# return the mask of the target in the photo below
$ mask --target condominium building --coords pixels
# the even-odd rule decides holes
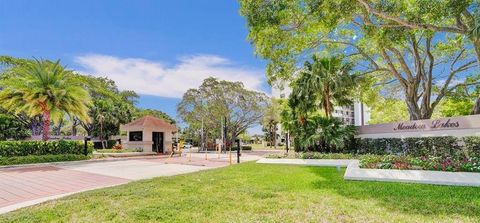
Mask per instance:
[[[351,105],[347,106],[335,106],[331,116],[339,118],[346,124],[349,124],[357,126],[367,125],[370,118],[370,113],[368,107],[363,104],[359,102],[355,102]],[[276,87],[272,87],[272,98],[288,98],[291,93],[291,88],[285,82],[281,83],[277,82]]]

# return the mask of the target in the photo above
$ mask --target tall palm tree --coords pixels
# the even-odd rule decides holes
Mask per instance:
[[[43,122],[42,140],[48,140],[50,124],[51,120],[58,120],[67,114],[74,115],[82,120],[89,121],[88,113],[88,106],[91,102],[88,92],[83,88],[80,80],[70,71],[61,66],[59,61],[54,62],[46,60],[36,60],[36,59],[24,65],[11,68],[9,76],[4,79],[0,80],[0,87],[3,89],[0,92],[0,101],[2,101],[2,107],[9,111],[17,114],[23,112],[31,117],[42,114]]]
[[[321,58],[315,55],[313,55],[311,63],[310,61],[306,62],[298,78],[294,81],[290,103],[300,111],[305,112],[318,110],[318,106],[323,109],[326,117],[331,117],[334,105],[340,106],[352,104],[353,102],[351,96],[355,80],[355,76],[349,74],[352,69],[352,65],[349,63],[343,63],[341,57],[335,57]]]

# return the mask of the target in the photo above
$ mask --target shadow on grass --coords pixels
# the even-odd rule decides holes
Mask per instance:
[[[480,218],[480,188],[471,187],[445,186],[416,184],[402,183],[373,182],[369,181],[348,181],[343,179],[345,168],[340,173],[334,168],[329,168],[307,167],[315,174],[322,177],[324,179],[314,181],[313,186],[317,189],[323,189],[335,191],[338,194],[347,198],[360,200],[365,199],[373,200],[383,207],[394,212],[402,212],[408,214],[435,215],[443,214],[448,215],[461,215]]]

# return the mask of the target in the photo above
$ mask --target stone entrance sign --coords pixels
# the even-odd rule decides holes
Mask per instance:
[[[462,136],[475,135],[480,136],[480,115],[473,115],[469,116],[453,117],[433,120],[434,119],[409,121],[393,123],[380,124],[361,126],[358,129],[358,137],[363,138],[393,138],[416,137],[439,136]]]

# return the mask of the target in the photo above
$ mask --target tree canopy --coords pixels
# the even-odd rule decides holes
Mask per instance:
[[[402,94],[398,99],[403,100],[407,107],[410,119],[430,118],[436,108],[445,96],[457,88],[478,85],[478,77],[474,79],[466,79],[478,66],[475,56],[478,51],[478,37],[471,36],[477,31],[476,19],[478,14],[477,5],[474,1],[460,0],[441,0],[425,1],[421,0],[405,1],[390,0],[384,1],[350,0],[283,0],[275,1],[253,0],[241,0],[241,13],[247,20],[249,27],[249,38],[255,46],[255,53],[268,60],[267,75],[272,84],[278,79],[292,79],[299,64],[308,59],[312,53],[345,54],[345,59],[355,64],[354,70],[360,74],[374,79],[374,85],[397,85]]]
[[[263,93],[245,89],[241,82],[229,82],[211,77],[204,80],[198,89],[190,89],[183,95],[182,100],[177,106],[178,115],[184,123],[188,124],[188,130],[199,136],[203,121],[204,133],[206,142],[211,141],[221,136],[223,117],[227,118],[226,126],[228,133],[227,138],[230,142],[255,124],[259,124],[263,116],[263,111],[267,104],[267,96]]]
[[[0,85],[2,89],[0,92],[0,100],[4,109],[15,114],[23,113],[30,117],[42,115],[43,119],[43,140],[48,140],[51,117],[54,120],[59,120],[65,115],[73,115],[88,123],[90,119],[87,114],[89,104],[91,103],[89,95],[82,85],[72,72],[67,70],[61,66],[59,61],[53,62],[46,60],[36,60],[20,66],[15,66],[9,69],[6,77],[0,81]]]

